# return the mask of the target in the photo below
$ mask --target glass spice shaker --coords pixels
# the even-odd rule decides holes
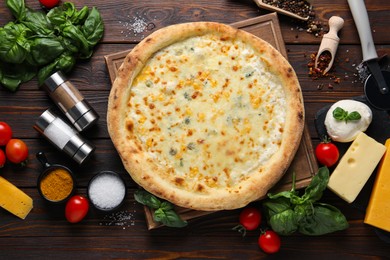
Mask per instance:
[[[84,98],[82,94],[78,90],[62,73],[61,71],[58,71],[45,80],[43,88],[49,95],[59,108],[66,116],[78,131],[82,131],[88,128],[98,121],[99,116]]]
[[[60,150],[64,152],[68,155],[79,164],[82,164],[92,153],[96,149],[93,145],[88,142],[72,127],[55,114],[50,108],[41,114],[41,115],[36,122],[33,128],[44,136],[54,145]]]

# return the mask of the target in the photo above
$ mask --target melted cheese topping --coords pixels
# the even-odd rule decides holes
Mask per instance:
[[[230,41],[214,35],[207,35],[188,39],[169,46],[156,53],[147,63],[132,84],[127,121],[152,158],[168,170],[163,178],[182,188],[204,193],[208,188],[231,187],[255,173],[261,172],[261,168],[280,147],[285,120],[285,94],[278,77],[267,70],[268,62],[250,46],[238,40]]]

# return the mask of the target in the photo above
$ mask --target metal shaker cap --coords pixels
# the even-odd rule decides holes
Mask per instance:
[[[56,88],[67,80],[66,78],[61,71],[58,71],[53,74],[48,78],[44,81],[44,84],[50,92],[54,91]]]
[[[51,109],[48,109],[44,112],[43,112],[36,122],[34,126],[34,130],[35,129],[42,134],[43,134],[44,131],[57,117],[53,112]]]
[[[83,100],[83,101],[76,104],[75,108],[78,108],[78,111],[82,111],[88,109],[88,111],[78,117],[78,118],[73,124],[78,131],[83,131],[87,129],[92,126],[98,121],[99,117],[97,113],[94,110],[88,103],[87,101]]]
[[[84,143],[75,154],[73,157],[74,160],[80,164],[81,164],[89,158],[92,154],[95,149],[96,148],[92,145],[88,143]]]
[[[93,145],[88,142],[77,133],[73,136],[71,138],[66,144],[64,148],[63,147],[64,152],[71,156],[73,160],[75,160],[78,164],[82,164],[85,160],[89,158],[89,157],[95,149]]]

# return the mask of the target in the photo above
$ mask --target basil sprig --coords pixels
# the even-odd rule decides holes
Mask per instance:
[[[361,117],[360,113],[356,111],[350,112],[349,114],[349,112],[345,110],[340,107],[337,107],[333,112],[333,117],[337,120],[341,121],[345,121],[346,123],[349,121],[359,120]]]
[[[175,212],[173,204],[165,200],[161,201],[156,197],[148,192],[144,190],[138,190],[134,192],[134,197],[136,201],[150,208],[153,212],[153,217],[154,221],[161,223],[169,227],[177,227],[179,228],[187,226],[187,221],[182,220],[179,215]]]
[[[103,36],[104,32],[104,27],[102,18],[98,10],[94,7],[90,8],[86,6],[78,10],[72,2],[64,2],[60,5],[52,9],[47,13],[41,10],[34,10],[26,6],[25,0],[6,0],[6,5],[13,15],[15,19],[0,28],[0,84],[12,91],[16,91],[21,83],[27,82],[36,76],[40,85],[53,73],[59,70],[65,73],[71,72],[77,60],[83,60],[88,59],[92,56],[94,48]]]
[[[268,223],[274,231],[281,235],[290,235],[297,231],[303,234],[312,236],[321,235],[348,228],[349,225],[344,215],[334,206],[327,204],[318,202],[327,186],[329,179],[329,171],[327,167],[322,167],[312,179],[302,196],[298,196],[298,191],[295,190],[295,175],[293,175],[293,182],[291,191],[285,191],[275,194],[268,194],[268,199],[263,204]]]

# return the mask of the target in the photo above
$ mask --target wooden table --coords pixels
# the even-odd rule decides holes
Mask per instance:
[[[163,227],[148,231],[142,206],[134,201],[132,194],[137,187],[126,173],[108,135],[105,121],[107,100],[111,85],[104,56],[131,48],[152,31],[165,26],[184,22],[213,21],[229,24],[270,13],[260,9],[254,2],[247,0],[243,1],[221,0],[208,1],[202,0],[195,1],[167,0],[163,1],[125,0],[110,1],[104,0],[74,0],[75,5],[79,8],[85,5],[98,7],[106,24],[104,37],[90,60],[78,63],[69,77],[101,116],[98,126],[84,134],[98,147],[92,160],[80,167],[58,151],[37,133],[32,127],[36,119],[45,109],[54,105],[44,91],[39,89],[35,79],[23,85],[14,94],[0,87],[0,121],[6,121],[12,126],[15,138],[24,139],[30,150],[28,166],[24,168],[8,165],[0,171],[1,175],[30,195],[34,200],[34,208],[25,220],[21,220],[0,208],[0,259],[22,258],[86,258],[214,258],[245,259],[267,257],[257,246],[258,232],[249,232],[245,238],[230,229],[236,225],[240,210],[224,211],[191,220],[186,228],[178,229]],[[312,0],[317,19],[326,24],[329,18],[334,15],[344,17],[345,24],[339,35],[341,40],[333,73],[341,78],[339,85],[327,78],[314,81],[308,75],[309,56],[318,50],[321,38],[308,33],[292,19],[282,16],[278,16],[289,60],[296,71],[302,87],[305,103],[307,123],[314,147],[319,141],[314,122],[314,117],[319,109],[338,100],[363,95],[363,85],[356,75],[356,67],[362,60],[360,41],[346,0],[339,1]],[[34,156],[39,151],[44,151],[50,161],[67,165],[77,173],[78,194],[85,195],[87,182],[99,170],[112,170],[120,173],[127,178],[128,194],[124,207],[115,216],[90,210],[86,218],[78,224],[70,224],[65,220],[63,207],[51,207],[45,204],[38,194],[36,183],[41,166]],[[346,216],[350,225],[349,229],[318,237],[309,237],[298,234],[282,238],[282,249],[274,257],[324,258],[335,257],[346,259],[369,258],[384,258],[390,256],[390,245],[379,239],[373,228],[363,223],[364,211],[345,203],[330,191],[326,191],[322,200],[339,208]],[[386,0],[367,0],[366,3],[378,56],[390,53],[390,37],[388,31],[390,24],[390,3]],[[0,2],[0,26],[4,25],[13,18],[5,5],[5,1]],[[40,8],[37,0],[27,0],[27,6],[36,9]],[[141,30],[134,25],[138,22],[149,25]]]

